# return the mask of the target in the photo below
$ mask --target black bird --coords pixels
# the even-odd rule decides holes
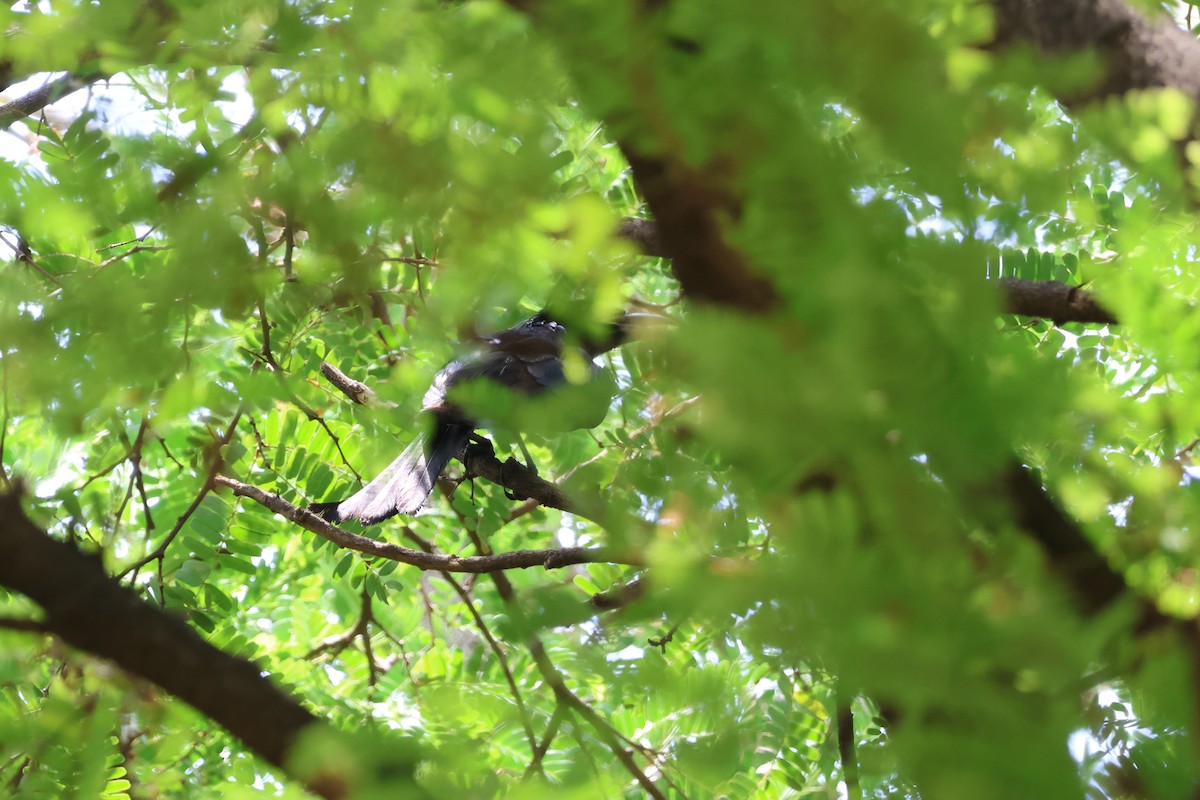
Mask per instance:
[[[481,421],[465,407],[478,411],[486,409],[488,423],[520,430],[536,427],[549,431],[596,427],[604,418],[615,386],[601,376],[602,369],[591,362],[596,356],[624,342],[636,314],[626,314],[611,325],[605,340],[579,340],[579,358],[591,367],[591,379],[580,385],[568,384],[563,363],[565,327],[543,311],[517,325],[486,338],[480,351],[447,364],[437,375],[424,397],[423,408],[431,423],[428,432],[417,437],[381,474],[346,500],[313,504],[309,509],[332,523],[354,519],[372,525],[398,514],[415,514],[425,503],[436,481],[451,459],[460,453]],[[546,397],[535,397],[558,387]]]

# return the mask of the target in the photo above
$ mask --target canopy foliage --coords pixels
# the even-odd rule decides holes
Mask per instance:
[[[1200,775],[1200,496],[1191,488],[1200,433],[1197,186],[1200,53],[1187,13],[1133,0],[844,2],[276,0],[47,2],[12,7],[0,51],[2,149],[0,311],[0,777],[12,797],[731,797],[1190,797]],[[528,436],[541,477],[497,468],[517,444],[511,430],[485,431],[497,451],[452,467],[424,514],[336,532],[300,508],[354,492],[421,431],[420,400],[433,375],[470,340],[548,306],[583,337],[632,307],[673,317],[599,360],[618,388],[605,422],[592,430]],[[366,384],[366,392],[339,392],[323,362]],[[588,375],[582,359],[567,359],[568,378]],[[532,497],[509,499],[513,479]]]

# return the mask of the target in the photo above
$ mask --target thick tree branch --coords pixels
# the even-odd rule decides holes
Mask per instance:
[[[1002,294],[1002,309],[1009,314],[1048,319],[1058,324],[1073,323],[1119,324],[1117,318],[1100,304],[1088,290],[1056,281],[1031,281],[1012,278],[1003,278],[999,281]],[[651,220],[629,217],[622,220],[617,230],[617,236],[632,243],[646,255],[670,259],[671,253],[660,235],[658,223]]]
[[[1116,316],[1100,305],[1091,293],[1081,288],[1056,281],[1031,281],[1012,278],[1001,278],[1000,282],[1003,295],[1003,307],[1006,312],[1018,315],[1048,319],[1058,324],[1070,322],[1108,324],[1119,324]]]
[[[1120,0],[993,0],[996,21],[995,48],[1025,42],[1048,54],[1065,55],[1089,51],[1100,55],[1104,70],[1100,80],[1087,90],[1062,99],[1072,105],[1141,89],[1175,88],[1194,99],[1200,99],[1200,44],[1194,36],[1178,28],[1166,14],[1145,15]]]
[[[552,569],[583,563],[614,563],[644,567],[645,562],[640,554],[597,548],[570,547],[515,551],[485,556],[462,557],[429,553],[351,533],[332,525],[309,511],[291,504],[277,495],[222,475],[215,480],[216,484],[230,489],[235,495],[251,499],[300,526],[344,548],[396,561],[427,570],[437,570],[445,572],[486,573],[534,567]]]
[[[774,288],[738,252],[723,244],[720,220],[736,213],[737,201],[717,186],[707,186],[688,166],[667,156],[648,158],[626,143],[623,148],[656,222],[626,219],[617,232],[650,254],[671,259],[685,295],[691,300],[710,302],[754,314],[774,306],[777,298]],[[1006,479],[1008,497],[1017,523],[1044,547],[1054,569],[1065,577],[1088,611],[1096,611],[1128,590],[1123,577],[1111,567],[1074,521],[1069,519],[1019,464],[1013,464]],[[1002,282],[1007,303],[1013,313],[1044,316],[1059,322],[1082,321],[1111,323],[1117,321],[1082,290],[1055,283],[1041,284],[1010,280]],[[1023,8],[1054,6],[1041,0],[1000,1],[999,5]],[[1077,6],[1108,5],[1108,0],[1070,0]],[[1200,77],[1200,61],[1195,74]]]
[[[288,751],[302,730],[321,722],[264,677],[258,666],[225,653],[206,642],[179,617],[155,608],[105,574],[100,559],[49,537],[25,517],[16,494],[0,495],[0,586],[28,597],[44,608],[43,628],[73,646],[116,663],[122,668],[163,688],[227,729],[270,764],[284,769]],[[311,790],[327,798],[340,796],[310,784]]]
[[[1050,497],[1037,479],[1023,466],[1012,463],[1005,478],[1006,488],[1017,524],[1041,545],[1054,569],[1069,586],[1083,610],[1094,614],[1126,593],[1127,585],[1122,575],[1111,566],[1075,522],[1068,517]]]
[[[568,512],[586,519],[594,519],[590,514],[582,510],[561,487],[540,477],[537,473],[511,458],[502,463],[497,457],[489,440],[482,438],[468,445],[462,456],[462,461],[470,477],[480,477],[506,488],[519,497],[535,500],[541,505]]]
[[[628,142],[621,145],[633,173],[635,181],[657,222],[661,253],[670,255],[673,272],[688,296],[692,301],[734,306],[755,312],[765,311],[777,305],[778,296],[772,284],[752,267],[742,255],[726,241],[725,228],[737,212],[731,201],[705,179],[701,172],[680,161],[664,156],[650,156]]]
[[[1006,489],[1018,524],[1037,541],[1047,553],[1053,569],[1064,578],[1085,611],[1096,612],[1121,596],[1127,589],[1124,578],[1111,567],[1075,522],[1065,515],[1023,467],[1013,463],[1006,478]],[[1100,306],[1087,291],[1055,281],[1036,282],[1013,279],[1001,279],[1006,312],[1046,318],[1058,323],[1079,322],[1116,324],[1117,318]],[[617,234],[637,244],[647,254],[670,258],[671,249],[659,234],[657,225],[652,221],[629,218],[622,222]],[[1161,621],[1151,607],[1143,609],[1143,625]],[[749,311],[757,310],[753,302],[744,305],[734,296],[725,303]]]

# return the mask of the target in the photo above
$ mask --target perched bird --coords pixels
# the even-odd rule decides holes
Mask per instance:
[[[581,383],[569,384],[564,367],[564,326],[543,311],[509,329],[487,336],[480,349],[447,364],[437,375],[425,395],[422,410],[428,420],[428,430],[413,441],[381,474],[346,500],[313,504],[310,510],[333,523],[354,519],[372,525],[398,514],[415,514],[425,503],[435,483],[451,459],[463,450],[475,429],[485,424],[515,431],[535,429],[546,432],[595,427],[605,417],[616,384],[591,359],[623,342],[638,314],[626,314],[612,324],[604,340],[580,339],[578,345],[579,362],[590,366],[590,375]]]

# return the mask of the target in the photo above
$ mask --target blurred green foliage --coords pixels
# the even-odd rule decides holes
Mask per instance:
[[[1197,221],[1178,201],[1187,180],[1174,154],[1193,109],[1176,93],[1143,94],[1071,117],[1032,84],[1080,85],[1096,73],[1088,58],[1055,67],[979,48],[992,30],[986,6],[954,0],[870,3],[553,2],[528,17],[498,2],[258,0],[48,4],[7,16],[15,31],[0,46],[13,77],[68,69],[93,82],[81,115],[63,127],[26,119],[37,153],[0,162],[1,237],[13,255],[0,271],[3,483],[24,482],[31,515],[52,534],[101,553],[112,574],[228,651],[251,659],[315,713],[373,743],[343,751],[376,760],[397,734],[420,744],[419,781],[437,797],[644,797],[620,750],[668,797],[843,797],[837,697],[847,698],[866,797],[1125,797],[1131,774],[1161,797],[1184,797],[1195,778],[1195,700],[1176,644],[1132,637],[1130,604],[1084,619],[1035,546],[1016,532],[995,480],[1013,457],[1031,465],[1131,586],[1166,612],[1191,619],[1200,607],[1200,498],[1190,484],[1200,427]],[[351,493],[415,436],[424,388],[466,335],[507,326],[548,303],[570,307],[580,330],[601,324],[632,301],[664,307],[679,323],[600,359],[619,389],[605,422],[593,430],[529,439],[542,472],[587,501],[591,521],[541,507],[523,514],[491,483],[464,483],[417,518],[389,522],[368,535],[460,555],[568,545],[610,545],[644,553],[649,569],[601,564],[507,574],[512,593],[486,576],[445,576],[339,549],[254,504],[206,488],[221,471],[302,504]],[[0,629],[0,779],[12,797],[304,797],[299,784],[266,768],[210,719],[49,637]],[[761,316],[687,302],[665,261],[643,256],[614,234],[623,216],[647,216],[619,144],[689,164],[738,201],[723,234],[779,291],[780,309]],[[1087,283],[1123,325],[1083,327],[1000,315],[993,277]],[[369,384],[388,405],[356,407],[320,377],[323,359]],[[629,607],[599,613],[586,603],[641,576],[648,589]],[[26,599],[0,593],[5,616],[35,615]],[[600,724],[552,689],[546,663]]]

